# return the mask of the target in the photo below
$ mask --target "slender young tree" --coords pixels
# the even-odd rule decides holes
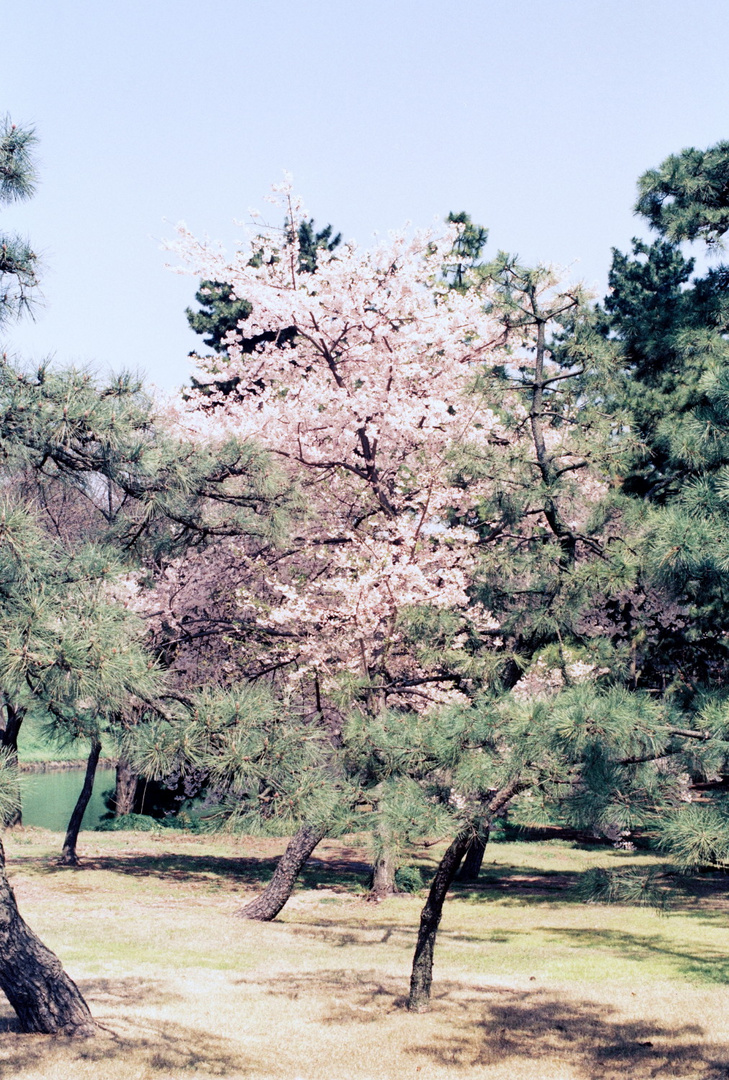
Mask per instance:
[[[560,822],[586,830],[628,830],[639,825],[653,829],[664,819],[676,820],[686,796],[686,770],[702,760],[704,770],[727,752],[726,731],[709,733],[706,722],[694,730],[681,727],[683,712],[652,695],[605,683],[606,674],[597,679],[582,671],[580,682],[557,691],[546,682],[540,694],[532,689],[521,698],[513,692],[479,702],[458,717],[451,717],[450,729],[463,732],[451,745],[451,764],[446,785],[440,773],[440,797],[451,818],[452,840],[437,868],[421,918],[413,964],[409,1008],[419,1012],[429,1007],[436,938],[446,896],[475,832],[510,806],[517,821]]]
[[[86,809],[93,793],[94,780],[102,748],[101,740],[97,738],[92,740],[91,748],[87,762],[82,788],[71,815],[64,840],[61,856],[58,862],[62,865],[78,865],[77,846],[78,836]]]

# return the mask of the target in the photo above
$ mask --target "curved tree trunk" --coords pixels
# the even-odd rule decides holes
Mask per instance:
[[[422,910],[418,935],[412,970],[408,1005],[408,1009],[415,1012],[423,1012],[429,1010],[434,951],[438,927],[441,919],[445,897],[471,841],[472,835],[471,830],[465,830],[454,839],[442,858],[431,886],[426,903]]]
[[[114,799],[114,813],[116,817],[133,813],[134,811],[139,777],[125,758],[119,757],[116,768],[116,779]]]
[[[236,913],[241,917],[261,921],[271,921],[281,911],[292,893],[296,878],[317,845],[326,835],[326,829],[305,823],[291,839],[275,870],[273,877],[264,891],[250,903]]]
[[[14,894],[8,882],[5,870],[4,852],[0,842],[0,986],[18,1016],[22,1032],[31,1032],[85,1036],[95,1034],[95,1025],[88,1008],[75,983],[66,975],[57,957],[47,948],[27,925],[19,914]]]
[[[438,929],[447,892],[473,839],[473,829],[469,828],[459,833],[446,851],[438,867],[425,905],[422,910],[417,942],[413,962],[408,1009],[415,1012],[423,1012],[429,1010],[434,951]],[[479,828],[489,827],[494,816],[506,806],[520,792],[530,785],[517,775],[496,792],[485,807]]]
[[[457,881],[462,882],[477,882],[480,873],[489,836],[490,828],[486,823],[472,839],[457,875]]]
[[[95,775],[101,751],[101,741],[94,738],[87,764],[83,786],[71,816],[59,861],[59,865],[79,865],[76,850],[77,841],[84,814],[92,794]]]
[[[6,697],[5,700],[5,726],[0,731],[0,745],[7,750],[10,760],[18,761],[18,738],[25,712],[23,708],[16,709]],[[22,807],[18,788],[17,806],[8,816],[3,824],[7,827],[11,827],[22,824]]]

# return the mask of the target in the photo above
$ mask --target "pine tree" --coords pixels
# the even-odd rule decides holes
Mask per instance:
[[[37,285],[37,257],[28,243],[18,236],[0,233],[0,325],[30,309],[33,291]],[[35,191],[36,171],[32,152],[37,140],[32,128],[15,126],[7,116],[0,123],[0,205],[30,198]]]
[[[717,251],[729,224],[729,144],[722,142],[704,152],[689,148],[640,177],[637,210],[662,237],[650,246],[634,240],[632,258],[614,251],[610,293],[605,302],[605,330],[624,348],[625,384],[622,407],[628,406],[628,423],[640,437],[622,488],[645,507],[642,586],[648,607],[657,600],[664,610],[665,631],[658,637],[641,638],[635,625],[635,668],[641,683],[683,714],[683,727],[695,731],[697,753],[687,769],[690,785],[688,798],[656,824],[667,848],[683,867],[718,864],[727,861],[726,817],[721,780],[729,771],[726,755],[728,663],[724,579],[729,559],[725,497],[729,467],[729,427],[726,420],[729,397],[729,269],[719,264],[701,277],[693,277],[694,262],[679,249],[682,241],[700,239]],[[701,789],[701,805],[691,802],[691,789]]]
[[[25,372],[4,357],[0,363],[0,443],[6,500],[1,511],[3,572],[2,647],[0,651],[0,685],[4,707],[5,768],[11,783],[18,731],[24,714],[31,709],[49,714],[58,738],[88,737],[93,743],[86,780],[66,838],[63,859],[73,863],[78,829],[92,783],[102,735],[130,713],[162,712],[160,675],[152,655],[144,648],[142,623],[115,597],[115,590],[129,591],[128,571],[144,566],[151,572],[193,544],[203,545],[216,538],[254,534],[267,543],[279,536],[292,505],[291,488],[270,465],[269,459],[241,440],[208,439],[181,426],[172,409],[162,413],[137,382],[124,375],[103,385],[83,371],[55,371],[47,365]],[[33,946],[17,915],[11,890],[4,886],[5,923],[13,933],[6,942],[7,969],[0,970],[0,983],[31,1030],[88,1030],[92,1022],[77,994],[48,952]],[[31,140],[8,126],[2,159],[5,197],[29,194],[31,178],[27,153]],[[27,301],[27,280],[13,271],[15,293],[10,290],[3,310],[16,315]],[[27,957],[28,977],[17,986],[19,953]],[[38,998],[33,1008],[25,999],[34,994]]]
[[[202,280],[194,298],[200,306],[199,310],[186,309],[187,322],[195,332],[203,336],[204,344],[221,356],[227,356],[230,343],[235,340],[237,348],[246,354],[253,354],[258,347],[274,340],[282,347],[292,344],[296,336],[294,327],[279,328],[274,335],[267,333],[245,336],[242,325],[249,317],[253,307],[247,299],[238,297],[232,286],[217,281]],[[341,242],[341,234],[333,235],[333,226],[327,225],[323,230],[316,230],[313,218],[304,218],[296,223],[295,237],[291,235],[292,227],[287,220],[283,225],[283,244],[296,240],[298,272],[303,273],[315,273],[319,252],[333,252]],[[205,393],[234,393],[241,382],[238,376],[203,382],[194,376],[190,382],[194,390]]]
[[[85,1001],[52,952],[46,948],[21,917],[6,875],[4,851],[0,842],[0,953],[0,985],[19,1017],[22,1030],[56,1034],[87,1035],[93,1033],[94,1024]],[[42,594],[21,597],[29,580],[28,557],[37,540],[22,511],[6,510],[2,524],[4,531],[3,557],[7,572],[3,579],[5,629],[10,635],[4,656],[7,680],[2,689],[5,720],[2,739],[4,751],[1,766],[6,786],[14,787],[17,752],[17,736],[25,707],[16,694],[18,666],[28,659],[27,628],[37,625],[35,617],[47,615],[49,609]],[[16,237],[0,237],[0,325],[28,309],[31,293],[36,284],[36,257],[28,245]],[[0,130],[0,203],[29,197],[34,188],[35,172],[31,153],[35,140],[32,130],[19,128],[6,119]],[[42,665],[41,679],[50,675],[48,665]],[[8,531],[8,517],[14,524]]]
[[[722,141],[704,151],[691,147],[664,160],[658,168],[649,170],[641,176],[638,182],[640,194],[635,211],[646,217],[651,226],[672,242],[701,239],[710,245],[717,245],[729,228],[729,142]]]

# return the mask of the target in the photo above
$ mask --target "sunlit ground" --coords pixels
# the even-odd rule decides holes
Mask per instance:
[[[188,1077],[249,1078],[253,1080],[481,1080],[551,1080],[682,1077],[701,1080],[729,1077],[729,906],[724,899],[729,880],[707,881],[700,896],[680,898],[667,916],[648,910],[579,903],[571,889],[588,866],[655,862],[651,857],[559,844],[493,844],[487,851],[484,886],[457,892],[447,903],[436,953],[433,1010],[427,1015],[409,1015],[404,1006],[421,896],[403,896],[379,905],[364,900],[367,854],[355,844],[327,843],[282,916],[272,924],[248,923],[234,913],[270,873],[282,842],[202,838],[178,834],[82,833],[80,847],[85,865],[76,871],[53,865],[61,837],[39,829],[14,830],[6,838],[8,866],[23,914],[76,980],[104,1030],[96,1039],[78,1041],[19,1035],[9,1006],[0,1007],[0,1077],[28,1080],[175,1080]]]

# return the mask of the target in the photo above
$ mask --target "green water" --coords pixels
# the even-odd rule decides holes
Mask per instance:
[[[65,833],[70,817],[83,785],[85,767],[22,774],[22,819],[24,825],[38,826]],[[83,829],[93,829],[107,811],[103,796],[114,790],[115,783],[115,768],[99,768],[96,774],[92,796],[87,807],[82,824]]]

